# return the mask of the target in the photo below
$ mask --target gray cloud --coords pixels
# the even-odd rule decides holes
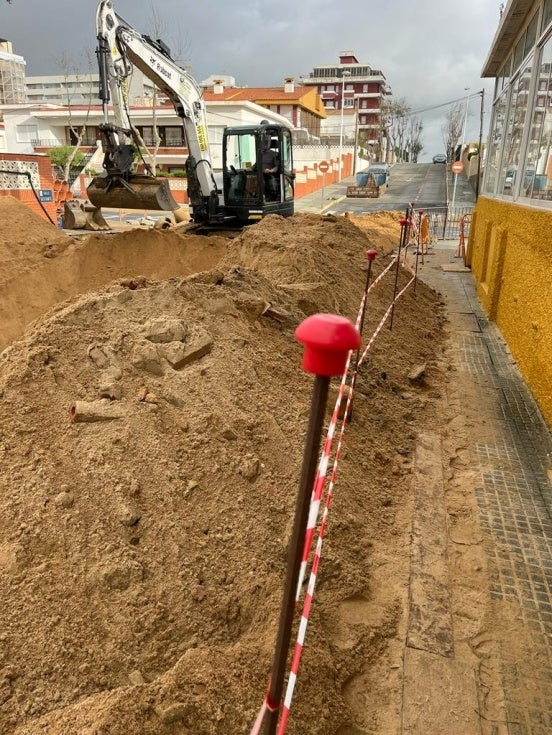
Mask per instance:
[[[191,63],[193,76],[200,81],[212,74],[230,74],[240,85],[261,86],[281,85],[285,76],[298,77],[309,72],[316,64],[337,63],[340,51],[352,50],[359,60],[383,71],[396,97],[405,97],[414,110],[423,109],[465,96],[483,88],[491,92],[491,81],[480,79],[480,73],[499,22],[499,3],[495,0],[464,0],[456,2],[430,0],[377,2],[370,0],[281,0],[276,4],[252,0],[202,0],[158,0],[154,3],[138,3],[134,0],[114,0],[116,10],[137,29],[150,35],[154,33],[156,17],[161,36],[181,59]],[[82,71],[87,70],[83,52],[95,49],[95,14],[98,2],[93,0],[16,0],[10,5],[0,0],[0,36],[12,40],[14,52],[26,57],[28,75],[60,73],[59,60],[63,54],[81,62]],[[443,149],[441,130],[447,108],[423,113],[425,129],[423,159],[429,160],[433,154]],[[477,139],[479,130],[479,99],[470,99],[467,138]],[[491,108],[489,93],[486,108]]]

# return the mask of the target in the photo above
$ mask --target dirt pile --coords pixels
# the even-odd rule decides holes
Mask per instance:
[[[45,263],[38,243],[24,268],[19,257],[4,278],[14,289],[1,310],[11,315],[16,340],[0,355],[0,456],[0,732],[16,735],[108,735],[243,735],[252,725],[267,686],[282,588],[286,550],[298,482],[312,381],[300,368],[302,349],[294,340],[294,328],[309,314],[332,310],[355,320],[366,279],[366,248],[376,246],[382,254],[374,263],[374,277],[382,270],[399,234],[394,215],[384,219],[390,234],[378,237],[377,220],[369,238],[348,218],[297,215],[287,220],[271,216],[233,240],[182,236],[170,231],[129,232],[66,243]],[[310,626],[288,732],[297,735],[396,732],[401,683],[395,661],[405,615],[408,566],[410,456],[419,429],[435,421],[441,383],[442,310],[439,296],[419,283],[399,303],[392,330],[384,328],[360,374],[335,493]],[[393,295],[393,277],[387,277],[369,300],[364,335],[370,335]],[[26,282],[44,285],[32,304]],[[0,263],[11,244],[5,230],[0,243]],[[423,362],[424,378],[412,381],[407,375]],[[24,242],[23,222],[16,235]],[[410,277],[401,271],[400,286]]]

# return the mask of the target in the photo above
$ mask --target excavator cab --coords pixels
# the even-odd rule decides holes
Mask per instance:
[[[274,213],[284,216],[291,216],[294,212],[294,180],[291,132],[287,127],[264,122],[259,125],[231,127],[225,129],[223,137],[223,190],[225,217],[234,217],[244,223],[262,219],[265,215]]]

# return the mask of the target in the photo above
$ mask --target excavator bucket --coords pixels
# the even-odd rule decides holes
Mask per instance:
[[[172,196],[167,179],[151,177],[146,175],[132,174],[126,180],[100,176],[93,178],[87,189],[88,196],[93,205],[106,208],[173,211],[180,206]]]
[[[64,202],[64,211],[62,217],[62,223],[63,229],[75,230],[82,229],[93,231],[104,230],[110,230],[111,228],[103,217],[100,209],[92,204],[88,201],[80,202],[74,200]]]

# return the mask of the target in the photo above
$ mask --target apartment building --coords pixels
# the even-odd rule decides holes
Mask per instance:
[[[0,39],[0,104],[14,104],[25,102],[26,97],[25,86],[25,71],[26,63],[23,57],[18,55],[14,54],[11,42],[4,39]]]
[[[308,76],[301,77],[301,83],[307,87],[315,87],[323,102],[328,118],[324,130],[331,139],[343,136],[345,140],[356,140],[372,147],[380,158],[385,145],[384,116],[384,100],[391,92],[383,72],[364,62],[360,62],[352,51],[347,51],[340,54],[338,63],[315,66]]]
[[[99,78],[98,72],[88,74],[68,74],[37,76],[27,76],[25,82],[27,101],[31,103],[63,105],[82,105],[98,103]],[[130,78],[129,100],[133,103],[138,101],[142,102],[148,98],[153,98],[154,87],[149,81],[139,70],[135,70]]]

